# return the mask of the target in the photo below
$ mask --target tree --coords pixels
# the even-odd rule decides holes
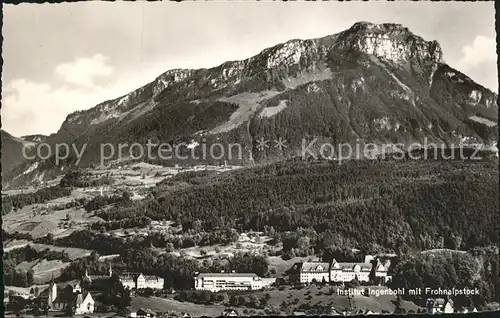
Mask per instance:
[[[130,292],[124,288],[117,275],[116,274],[106,281],[104,286],[102,295],[103,303],[107,305],[111,305],[115,306],[118,310],[122,310],[129,306],[131,301]]]
[[[322,284],[324,287],[327,283],[327,282],[324,276],[322,279],[321,285]]]
[[[34,274],[34,270],[30,268],[27,272],[26,275],[27,285],[30,286],[33,284]]]
[[[152,289],[148,287],[148,289],[147,287],[144,291],[144,295],[145,297],[149,297],[153,296],[153,289]]]
[[[131,195],[128,191],[124,191],[122,195],[123,200],[128,201],[130,200],[131,196]]]
[[[251,307],[256,308],[260,307],[260,302],[258,298],[255,294],[252,294],[250,297],[250,306],[253,306]]]
[[[395,305],[395,313],[404,313],[404,308],[402,306],[402,300],[400,295],[398,294],[396,298]]]
[[[358,287],[360,284],[359,279],[357,275],[355,275],[355,278],[350,282],[352,287]]]
[[[239,296],[238,299],[238,304],[239,306],[243,306],[246,304],[246,300],[245,297],[241,296]]]
[[[238,305],[238,300],[236,296],[235,295],[231,295],[229,302],[230,305],[234,307]]]
[[[174,246],[172,242],[168,242],[166,245],[165,251],[168,253],[173,252],[175,250]]]
[[[286,300],[283,300],[281,304],[280,303],[280,308],[282,311],[286,311],[288,308],[288,302],[287,304]]]
[[[239,254],[234,255],[230,262],[230,267],[237,272],[241,272],[254,273],[259,276],[264,277],[268,270],[268,265],[267,261],[263,256],[259,255],[255,255],[248,253],[242,253],[244,254],[239,253]]]
[[[69,304],[71,305],[66,306],[65,310],[65,314],[70,317],[72,317],[76,314],[75,313],[74,309],[73,304]]]

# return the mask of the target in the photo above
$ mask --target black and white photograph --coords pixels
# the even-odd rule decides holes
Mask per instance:
[[[61,3],[3,3],[2,31],[1,142],[3,281],[3,316],[8,317],[119,317],[123,318],[293,316],[500,316],[498,69],[495,2],[365,1],[226,1],[88,1]]]

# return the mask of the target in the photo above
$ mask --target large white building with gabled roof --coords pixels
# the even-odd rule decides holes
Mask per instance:
[[[319,282],[317,283],[326,282],[330,282],[330,273],[329,269],[331,264],[327,263],[314,261],[307,261],[303,263],[300,272],[300,283],[306,283]]]
[[[373,278],[380,278],[380,282],[385,283],[390,278],[387,274],[388,269],[384,265],[377,261],[371,262],[371,259],[368,259],[363,262],[337,262],[334,258],[331,263],[331,264],[323,262],[313,261],[307,261],[303,263],[300,272],[300,283],[325,282],[349,282],[356,279],[361,282],[369,282],[373,272]]]
[[[343,262],[341,263],[333,259],[330,269],[330,282],[349,282],[357,278],[358,281],[363,282],[368,282],[370,279],[370,274],[372,270],[373,265],[369,263]]]
[[[155,289],[164,289],[164,278],[151,275],[145,275],[142,273],[137,273],[125,272],[119,275],[119,280],[125,288],[132,289],[144,289],[148,288]]]

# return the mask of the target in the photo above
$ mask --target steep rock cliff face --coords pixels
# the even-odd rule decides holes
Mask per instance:
[[[183,142],[201,145],[240,143],[244,155],[202,160],[191,158],[181,163],[216,162],[227,160],[232,163],[243,164],[272,161],[299,155],[303,140],[317,139],[335,145],[340,143],[371,142],[379,144],[421,142],[425,139],[447,145],[455,144],[461,141],[482,143],[492,147],[497,141],[497,96],[444,62],[442,50],[436,41],[427,41],[414,34],[402,25],[359,22],[343,32],[316,39],[303,40],[295,39],[266,49],[257,55],[243,61],[230,61],[209,69],[188,70],[184,69],[168,70],[150,83],[124,96],[102,103],[91,109],[70,114],[57,133],[47,139],[48,143],[67,142],[88,145],[82,164],[86,165],[98,162],[99,143],[145,143],[151,139],[172,144]],[[286,149],[267,148],[257,150],[257,141],[261,138],[272,141],[281,138],[287,141]],[[49,160],[40,163],[39,169],[53,169],[53,163]],[[11,176],[21,173],[30,163],[24,163]],[[200,153],[200,146],[192,146],[187,152]],[[75,158],[70,158],[65,165],[71,165]],[[160,160],[156,163],[168,164],[173,162]]]

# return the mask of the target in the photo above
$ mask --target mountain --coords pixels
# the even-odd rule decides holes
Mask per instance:
[[[44,135],[40,134],[36,134],[32,135],[27,135],[19,137],[25,141],[31,142],[38,143],[44,142],[48,137]]]
[[[21,138],[15,137],[11,135],[7,132],[1,129],[1,141],[2,145],[1,158],[2,172],[2,176],[9,171],[15,167],[18,163],[23,161],[23,156],[22,154],[23,146],[30,141],[26,141]]]
[[[126,95],[102,103],[90,109],[73,113],[68,116],[57,133],[44,140],[49,144],[64,143],[88,144],[81,162],[82,166],[99,164],[100,144],[140,143],[144,145],[149,141],[173,144],[186,143],[175,160],[148,159],[151,163],[172,164],[177,161],[184,164],[228,162],[235,164],[262,163],[284,159],[300,155],[303,143],[318,140],[311,148],[314,154],[320,153],[319,141],[336,145],[342,143],[374,143],[378,145],[389,143],[435,142],[449,146],[463,141],[495,146],[498,139],[496,95],[445,63],[441,49],[437,41],[426,41],[400,24],[376,24],[361,22],[342,32],[321,38],[304,40],[295,39],[266,49],[257,55],[243,61],[231,61],[209,69],[176,69],[167,71],[148,84]],[[53,158],[41,162],[25,178],[32,178],[41,174],[48,177],[75,163],[77,157],[71,156],[64,162],[64,167],[55,169]],[[26,162],[11,170],[6,180],[10,180],[34,166],[34,162]],[[204,158],[203,153],[217,143],[224,147],[224,153],[215,152],[215,156]],[[286,140],[286,149],[273,148],[272,141],[280,138]],[[266,148],[260,149],[257,142],[261,138],[271,141]],[[228,150],[231,144],[241,144],[241,156],[237,149]],[[152,152],[157,157],[157,147]],[[188,157],[179,160],[179,155]]]

